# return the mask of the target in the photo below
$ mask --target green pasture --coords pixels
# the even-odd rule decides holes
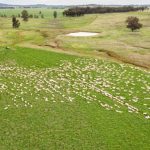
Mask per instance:
[[[149,138],[150,134],[150,95],[150,73],[148,69],[150,66],[150,11],[140,12],[119,13],[107,14],[93,14],[75,18],[62,16],[63,9],[57,9],[58,15],[57,19],[52,18],[54,9],[37,9],[27,9],[30,14],[39,14],[39,10],[44,14],[45,18],[31,19],[27,22],[23,22],[21,18],[19,18],[21,25],[19,29],[12,29],[11,16],[20,13],[23,9],[0,9],[0,14],[7,14],[7,18],[0,17],[0,121],[0,150],[92,150],[148,150],[150,146],[150,142]],[[139,31],[132,32],[126,28],[125,20],[129,16],[137,16],[144,27]],[[99,33],[97,37],[72,37],[66,36],[66,34],[79,31],[94,32]]]
[[[10,49],[0,48],[0,70],[1,83],[0,96],[1,100],[0,115],[1,122],[0,129],[0,149],[4,150],[13,149],[66,149],[70,150],[71,149],[94,149],[111,150],[118,149],[123,150],[132,149],[147,150],[149,147],[149,121],[147,118],[149,114],[149,108],[150,104],[148,99],[149,97],[148,87],[150,82],[149,73],[137,68],[126,65],[121,65],[107,61],[94,59],[90,58],[78,57],[57,53],[25,48],[16,48]],[[87,85],[91,83],[101,89],[108,92],[115,97],[123,97],[126,99],[122,99],[123,105],[100,92],[96,92],[96,88],[92,90],[91,86]],[[138,109],[138,112],[132,110],[126,106],[126,102]]]

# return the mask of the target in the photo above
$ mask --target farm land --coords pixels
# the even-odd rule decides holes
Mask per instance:
[[[18,18],[20,22],[20,28],[16,29],[12,29],[12,15],[18,15],[23,9],[0,9],[0,15],[5,13],[8,17],[0,17],[0,121],[0,149],[3,150],[29,149],[33,150],[41,149],[45,150],[49,149],[72,150],[70,149],[81,150],[96,149],[105,150],[126,150],[130,149],[143,150],[148,150],[150,146],[150,142],[149,138],[150,134],[150,71],[150,11],[121,13],[97,14],[91,14],[80,17],[63,17],[62,13],[65,9],[57,9],[58,17],[54,20],[53,15],[54,9],[38,8],[28,9],[29,14],[39,15],[40,11],[44,16],[44,18],[29,18],[28,22],[22,21],[22,18]],[[126,28],[125,20],[129,16],[134,16],[138,17],[143,25],[141,30],[133,32]],[[65,35],[76,32],[94,32],[99,34],[92,37],[71,37]]]

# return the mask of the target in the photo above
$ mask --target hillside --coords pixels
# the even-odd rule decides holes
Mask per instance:
[[[149,150],[150,144],[150,60],[150,10],[134,12],[95,14],[86,14],[80,17],[67,17],[63,16],[64,9],[30,8],[26,8],[29,15],[33,16],[24,21],[20,13],[25,9],[18,7],[14,9],[0,9],[0,122],[0,150]],[[139,22],[143,24],[142,28],[133,32],[127,27],[126,19],[130,16],[134,16],[139,18]],[[14,20],[20,23],[19,28],[13,28]],[[57,11],[57,17],[53,17]]]

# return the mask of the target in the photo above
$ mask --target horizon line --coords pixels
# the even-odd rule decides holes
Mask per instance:
[[[70,6],[75,5],[73,6],[80,5],[98,5],[109,6],[113,5],[111,6],[116,5],[120,6],[118,5],[123,6],[127,5],[125,6],[138,5],[150,5],[150,3],[148,4],[99,4],[95,3],[81,4],[50,4],[40,3],[26,4],[19,4],[5,3],[0,3],[0,4],[13,5],[18,5],[22,6],[25,5],[23,6],[28,5],[44,5],[51,6],[49,5],[55,6],[59,6],[57,5],[62,6]]]

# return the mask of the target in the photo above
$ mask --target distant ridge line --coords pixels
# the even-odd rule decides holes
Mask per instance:
[[[150,7],[150,4],[140,5],[104,5],[94,4],[80,5],[53,5],[39,4],[25,5],[18,5],[10,4],[0,3],[0,8],[4,8],[15,7],[31,7],[35,8],[33,7],[37,8],[52,7],[56,8],[59,7],[57,8],[61,7],[59,8],[66,7],[74,7],[75,6],[80,7],[84,6],[85,8],[86,6],[90,7],[105,6],[112,6],[116,7],[114,6],[118,7],[121,6],[119,7],[126,6],[146,6]]]

